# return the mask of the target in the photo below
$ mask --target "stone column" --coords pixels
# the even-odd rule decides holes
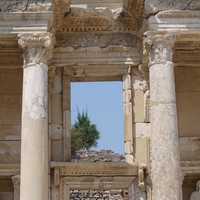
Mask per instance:
[[[150,93],[151,115],[151,127],[152,161],[152,179],[153,191],[152,200],[159,200],[163,199],[168,200],[181,200],[181,184],[180,177],[181,179],[180,166],[179,146],[178,131],[177,119],[176,98],[175,90],[174,71],[174,65],[172,61],[172,54],[173,56],[172,48],[174,44],[175,34],[171,33],[163,32],[147,32],[145,35],[147,36],[145,42],[149,51],[149,55],[150,83]]]
[[[14,200],[20,200],[20,175],[14,175],[16,176],[12,176],[13,185],[14,189]]]
[[[20,34],[19,37],[18,43],[23,52],[22,56],[24,61],[23,70],[23,91],[22,114],[21,148],[21,173],[20,196],[20,200],[48,200],[48,136],[47,127],[48,123],[47,118],[47,102],[48,90],[47,92],[48,67],[46,63],[49,49],[51,45],[51,38],[49,33],[39,34]]]

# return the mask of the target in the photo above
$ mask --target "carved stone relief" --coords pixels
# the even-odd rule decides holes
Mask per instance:
[[[172,50],[172,46],[173,48],[176,37],[176,32],[170,32],[172,33],[165,31],[161,32],[158,32],[156,35],[156,32],[147,32],[145,33],[146,37],[144,41],[145,45],[144,46],[144,54],[149,54],[149,61],[150,65],[155,63],[159,63],[168,61],[172,61],[173,52]],[[145,62],[147,62],[146,57],[144,61]]]
[[[70,46],[76,49],[76,48],[83,47],[92,47],[97,46],[103,48],[105,48],[109,46],[118,46],[120,45],[126,47],[132,47],[136,46],[137,40],[137,38],[135,34],[131,33],[119,33],[113,34],[109,33],[107,34],[99,33],[92,34],[88,33],[84,32],[86,33],[71,33],[61,34],[57,34],[57,38],[56,47],[65,47]]]
[[[52,1],[46,0],[5,0],[0,2],[0,12],[14,12],[31,11],[47,11],[51,10],[51,8],[52,4],[50,2]]]
[[[51,34],[21,34],[19,35],[19,39],[18,41],[19,45],[23,51],[24,63],[25,64],[33,64],[46,63],[46,59],[51,56],[49,51],[47,55],[47,50],[49,50],[51,45]]]
[[[199,0],[146,0],[145,3],[145,10],[146,14],[152,14],[157,13],[164,10],[196,10],[200,10],[200,4]]]

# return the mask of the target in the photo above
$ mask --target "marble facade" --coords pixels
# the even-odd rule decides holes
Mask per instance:
[[[0,100],[1,104],[0,113],[0,200],[69,200],[69,189],[128,189],[129,200],[189,200],[200,199],[199,192],[200,168],[200,104],[200,5],[199,0],[108,0],[97,1],[65,0],[9,0],[0,2]],[[125,163],[71,163],[71,135],[70,86],[71,82],[86,82],[89,81],[121,81],[123,88],[124,126],[124,149]]]

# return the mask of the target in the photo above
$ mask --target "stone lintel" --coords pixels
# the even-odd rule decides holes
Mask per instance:
[[[54,52],[52,60],[52,64],[58,66],[89,65],[121,65],[130,66],[128,65],[136,66],[141,63],[141,59],[140,54],[137,48],[129,47],[121,47],[119,46],[111,47],[112,46],[105,48],[90,47],[86,48],[80,48],[77,52],[74,48],[70,47],[63,48],[61,47],[54,49]]]
[[[98,177],[103,176],[105,177],[110,176],[115,177],[120,176],[124,177],[129,176],[137,176],[138,172],[138,163],[131,164],[125,163],[70,163],[64,162],[66,163],[60,162],[51,162],[51,168],[59,168],[59,169],[60,176],[69,176],[73,177],[86,176],[96,176]]]

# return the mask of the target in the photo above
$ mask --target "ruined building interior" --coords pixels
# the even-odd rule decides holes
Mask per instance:
[[[200,178],[200,65],[200,0],[100,0],[0,0],[0,7],[0,180],[0,200],[69,200],[69,190],[93,189],[97,190],[122,189],[128,189],[129,200],[200,200],[199,182]],[[70,86],[72,82],[87,82],[90,81],[121,81],[123,86],[124,128],[124,149],[125,163],[71,163],[70,130],[71,126],[70,99]],[[93,95],[99,91],[92,91]]]

